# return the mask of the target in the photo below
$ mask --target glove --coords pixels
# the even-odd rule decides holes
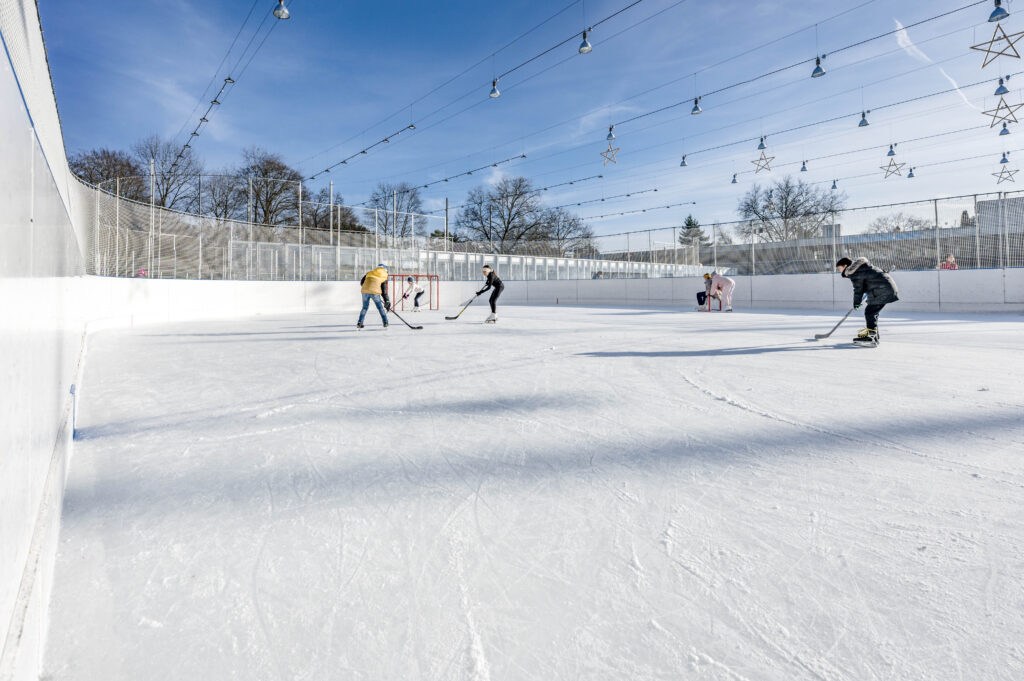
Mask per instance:
[[[485,291],[481,290],[476,292],[474,297],[481,295]]]
[[[408,298],[409,296],[409,294],[405,294],[404,296],[403,294],[402,300],[404,300]]]
[[[855,302],[853,305],[854,310],[858,310],[860,308],[861,304],[860,302]]]

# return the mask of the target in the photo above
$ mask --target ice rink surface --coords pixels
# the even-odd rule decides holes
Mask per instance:
[[[353,314],[288,316],[158,326],[97,333],[89,342],[78,421],[79,436],[67,486],[47,661],[48,679],[97,681],[115,679],[630,680],[1020,680],[1024,674],[1024,316],[902,314],[897,303],[883,312],[881,347],[857,349],[848,342],[864,322],[854,316],[829,341],[807,341],[839,319],[836,313],[781,312],[717,314],[646,309],[505,307],[498,326],[483,325],[483,305],[448,323],[439,312],[404,315],[427,326],[415,332],[394,323],[385,332],[371,309],[368,329],[356,332]]]

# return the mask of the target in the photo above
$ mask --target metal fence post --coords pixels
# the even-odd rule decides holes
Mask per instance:
[[[115,206],[115,251],[114,276],[117,276],[118,272],[120,269],[120,250],[119,246],[120,226],[120,199],[119,195],[120,177],[116,177],[116,183]]]
[[[977,195],[974,195],[973,199],[974,209],[974,230],[975,242],[976,264],[976,268],[981,268],[980,249],[980,243],[979,224],[980,222],[978,214],[977,199]]]
[[[329,184],[330,185],[329,214],[330,215],[329,222],[329,226],[330,242],[332,246],[334,243],[334,203],[333,180],[331,180]]]
[[[938,214],[937,199],[933,199],[934,208],[935,230],[936,267],[938,269],[941,265],[942,261],[939,230],[939,221]]]
[[[1003,268],[1007,265],[1004,259],[1003,238],[1004,225],[1005,221],[1004,192],[998,192],[998,199],[997,228],[996,230],[999,267]]]
[[[150,199],[150,218],[149,245],[147,263],[148,272],[146,276],[152,276],[153,268],[153,245],[155,225],[155,161],[151,156],[150,163],[151,196]]]
[[[717,273],[718,266],[717,261],[717,225],[713,225],[713,263],[714,269]]]
[[[203,252],[203,224],[204,220],[200,216],[199,225],[199,232],[198,255],[198,278],[202,280]]]

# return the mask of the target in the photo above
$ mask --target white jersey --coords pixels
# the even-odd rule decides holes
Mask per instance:
[[[413,283],[411,287],[407,289],[404,295],[414,297],[418,294],[425,292],[425,289],[418,283]]]

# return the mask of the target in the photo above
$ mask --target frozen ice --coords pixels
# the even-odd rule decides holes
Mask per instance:
[[[46,669],[53,679],[463,679],[1004,680],[1024,678],[1024,438],[1021,316],[901,314],[897,303],[882,313],[882,345],[865,350],[849,343],[859,326],[853,318],[829,340],[808,341],[838,320],[838,313],[780,312],[713,314],[638,308],[504,307],[499,326],[484,325],[481,310],[446,322],[441,311],[421,314],[422,332],[395,325],[384,334],[373,316],[358,334],[351,313],[284,316],[154,326],[96,333],[90,340],[63,516]]]

